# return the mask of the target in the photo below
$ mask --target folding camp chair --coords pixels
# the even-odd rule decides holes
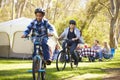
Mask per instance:
[[[104,55],[102,56],[106,59],[112,59],[114,56],[115,52],[115,48],[111,48],[111,54],[109,55]]]

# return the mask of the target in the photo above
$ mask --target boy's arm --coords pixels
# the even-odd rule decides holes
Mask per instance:
[[[34,23],[32,21],[27,27],[27,28],[24,32],[24,36],[27,36],[31,31]]]
[[[48,21],[47,26],[48,31],[49,29],[48,36],[53,36],[54,32],[53,26],[52,26]]]

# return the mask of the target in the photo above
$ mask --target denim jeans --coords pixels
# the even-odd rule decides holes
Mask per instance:
[[[78,60],[76,53],[74,51],[76,48],[78,43],[73,41],[72,42],[64,41],[62,45],[63,50],[65,51],[67,46],[70,46],[70,54],[71,54],[73,59],[76,61]]]
[[[43,38],[42,43],[42,47],[41,45],[42,49],[44,60],[49,60],[50,58],[49,47],[47,43],[48,39],[47,37]],[[33,58],[36,54],[36,44],[34,42],[34,47]]]
[[[103,54],[103,57],[106,59],[110,59],[111,58],[111,54]]]
[[[103,55],[102,51],[98,51],[100,52],[96,52],[96,58],[98,59],[102,59]]]

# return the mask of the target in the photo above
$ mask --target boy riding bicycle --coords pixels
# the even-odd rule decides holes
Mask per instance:
[[[43,19],[45,14],[45,10],[41,9],[42,8],[37,8],[36,10],[35,8],[35,13],[36,19],[35,19],[28,25],[26,30],[24,31],[24,35],[22,35],[22,39],[23,38],[27,37],[30,33],[32,30],[32,35],[33,39],[34,47],[33,58],[36,54],[36,49],[35,45],[36,46],[34,42],[35,42],[36,39],[35,38],[40,36],[43,37],[42,43],[42,47],[44,59],[46,62],[46,64],[50,65],[51,63],[49,49],[49,47],[47,43],[48,39],[49,36],[53,36],[53,31],[54,31],[52,26],[47,20]],[[49,29],[49,33],[48,31]]]
[[[63,51],[65,51],[66,45],[66,43],[69,47],[70,45],[70,54],[71,54],[73,59],[74,59],[75,62],[73,63],[76,65],[78,65],[78,60],[77,56],[74,52],[75,48],[76,50],[77,45],[79,42],[80,36],[80,32],[78,28],[76,28],[76,22],[77,21],[71,20],[69,22],[69,27],[65,29],[63,33],[62,33],[58,39],[60,40],[61,39],[65,39],[65,40],[62,45]],[[68,39],[68,40],[67,41],[67,39]]]

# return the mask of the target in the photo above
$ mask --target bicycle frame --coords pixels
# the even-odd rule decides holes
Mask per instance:
[[[74,66],[73,62],[74,63],[74,61],[71,54],[70,54],[70,48],[69,48],[69,45],[66,42],[64,50],[62,50],[59,53],[57,57],[57,60],[56,60],[56,67],[58,71],[64,70],[66,66],[66,63],[70,63],[71,68],[77,67],[78,65],[76,65]],[[67,39],[63,39],[67,41],[72,41]],[[62,53],[64,56],[61,57]],[[62,58],[63,58],[63,61]],[[65,56],[65,57],[64,57]],[[60,65],[59,65],[60,64]],[[62,66],[61,66],[62,65]]]
[[[38,59],[40,61],[40,65],[39,69],[43,68],[42,67],[42,61],[44,60],[42,50],[41,45],[42,47],[42,41],[43,37],[39,37],[41,38],[38,38],[37,42],[36,40],[34,44],[37,46],[35,46],[36,48],[36,53],[37,55],[32,58],[36,60]]]
[[[42,50],[42,41],[45,36],[40,37],[40,36],[35,37],[37,38],[33,38],[36,40],[33,41],[36,49],[35,53],[36,51],[36,55],[32,58],[33,62],[32,70],[27,72],[32,72],[33,76],[33,79],[36,80],[40,80],[40,72],[41,74],[41,79],[44,80],[45,80],[45,72],[46,64],[45,64],[43,55]],[[36,77],[36,73],[38,72],[38,77]],[[29,39],[29,38],[28,37],[28,39]]]

